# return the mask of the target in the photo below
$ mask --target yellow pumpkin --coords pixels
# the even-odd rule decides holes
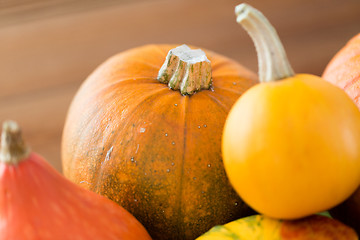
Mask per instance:
[[[216,226],[195,240],[233,240],[237,239],[256,240],[260,239],[269,240],[308,240],[312,239],[321,240],[331,240],[335,239],[348,240],[358,240],[358,237],[356,233],[353,229],[338,221],[324,216],[316,215],[309,216],[309,217],[293,221],[283,221],[266,217],[262,215],[255,215],[247,217],[222,225]]]
[[[243,94],[231,109],[226,121],[223,134],[222,147],[225,169],[232,184],[242,199],[258,212],[274,218],[291,219],[307,216],[330,208],[342,202],[352,194],[359,185],[360,181],[360,113],[356,106],[344,91],[327,82],[319,77],[308,74],[294,74],[287,60],[285,52],[275,31],[265,17],[257,10],[247,5],[242,4],[237,7],[238,21],[247,30],[254,41],[258,52],[259,64],[259,78],[262,83],[253,87]]]

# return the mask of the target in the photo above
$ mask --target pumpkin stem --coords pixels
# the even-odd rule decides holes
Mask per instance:
[[[205,89],[210,89],[212,82],[211,63],[207,58],[205,53],[200,49],[192,50],[185,44],[170,50],[167,56],[163,65],[159,71],[157,80],[163,83],[168,83],[169,88],[176,90],[180,90],[181,94],[186,95],[191,95],[200,90]]]
[[[22,138],[21,130],[17,123],[13,121],[4,121],[1,138],[0,155],[0,162],[11,164],[15,165],[24,159],[30,154],[30,150],[25,144]]]
[[[259,78],[261,82],[266,82],[278,80],[293,76],[295,75],[289,63],[283,46],[275,29],[261,12],[254,8],[244,3],[243,3],[235,7],[235,12],[237,16],[237,21],[248,33],[252,39],[255,45],[258,57],[259,73]]]

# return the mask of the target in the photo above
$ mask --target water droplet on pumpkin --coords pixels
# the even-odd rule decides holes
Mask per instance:
[[[198,128],[200,129],[201,127],[199,124]]]
[[[236,85],[236,82],[233,82],[233,85]]]
[[[147,174],[145,171],[144,175],[146,176]]]
[[[176,106],[178,106],[178,104],[173,104]]]
[[[165,133],[166,138],[168,135],[168,133]]]
[[[173,140],[172,145],[175,145],[175,142]]]
[[[106,155],[104,163],[105,161],[106,163],[109,159],[110,161],[111,154],[113,150],[113,145],[108,151]]]
[[[131,157],[131,162],[134,162],[134,157]]]
[[[176,164],[173,162],[170,164],[173,166]]]
[[[203,125],[205,129],[207,126],[206,124]]]
[[[208,164],[207,167],[210,168],[211,166],[211,164]]]
[[[144,128],[140,128],[140,133],[144,133],[146,129]]]
[[[169,173],[170,171],[170,169],[167,169],[166,172]]]
[[[235,206],[239,205],[238,204],[238,202],[235,202]]]
[[[139,200],[135,199],[134,198],[134,202],[137,202]]]

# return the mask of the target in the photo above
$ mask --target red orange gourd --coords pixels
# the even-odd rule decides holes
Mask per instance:
[[[322,76],[326,80],[341,88],[350,96],[360,109],[360,32],[350,40],[348,42],[331,60],[328,64]]]
[[[229,109],[238,97],[247,89],[257,83],[256,75],[232,60],[210,51],[192,50],[188,46],[162,45],[148,45],[126,51],[112,57],[95,70],[82,85],[75,97],[69,110],[63,134],[62,147],[63,170],[66,177],[85,188],[108,197],[132,213],[146,228],[154,239],[193,239],[217,224],[222,224],[246,215],[248,209],[230,185],[226,176],[222,161],[220,148],[223,125]]]
[[[106,198],[81,188],[63,177],[40,156],[29,149],[22,140],[20,129],[15,122],[7,121],[4,125],[2,135],[0,157],[0,240],[59,240],[68,239],[87,240],[91,239],[114,240],[124,240],[151,239],[144,227],[129,213],[124,209]]]
[[[341,88],[351,97],[360,110],[360,33],[350,39],[344,47],[338,51],[328,64],[323,74],[323,78]],[[360,234],[360,186],[346,201],[330,211],[331,215],[336,218],[351,226]]]

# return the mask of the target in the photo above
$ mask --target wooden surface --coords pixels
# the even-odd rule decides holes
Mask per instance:
[[[80,1],[76,3],[64,0],[60,3],[40,7],[36,6],[13,8],[11,4],[0,8],[0,121],[11,119],[18,121],[23,129],[25,138],[33,150],[44,156],[57,169],[61,172],[60,148],[62,129],[70,102],[82,82],[96,66],[115,53],[137,46],[150,43],[183,43],[195,45],[212,50],[237,60],[250,69],[257,72],[257,66],[255,50],[250,39],[241,27],[235,22],[234,7],[241,2],[230,0],[201,0],[105,1],[101,4],[87,4],[94,1]],[[320,75],[327,63],[337,50],[343,46],[347,40],[360,31],[360,0],[275,0],[271,1],[261,0],[248,1],[248,3],[261,10],[275,26],[284,44],[295,72],[305,72]]]

